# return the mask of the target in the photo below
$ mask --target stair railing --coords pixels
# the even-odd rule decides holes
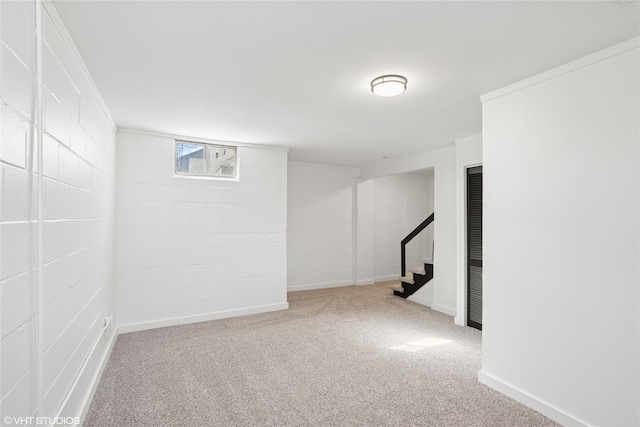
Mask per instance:
[[[408,243],[422,231],[430,224],[434,221],[434,213],[433,213],[419,225],[401,241],[401,275],[403,278],[406,274],[406,266],[405,247],[407,243]]]

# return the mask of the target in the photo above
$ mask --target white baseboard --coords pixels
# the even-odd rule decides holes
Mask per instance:
[[[505,382],[482,370],[478,372],[478,378],[480,382],[509,397],[539,412],[549,418],[565,426],[587,426],[588,424],[537,398]]]
[[[286,302],[274,304],[250,307],[241,309],[221,311],[189,316],[179,317],[145,322],[119,325],[118,330],[118,334],[141,331],[151,329],[188,324],[241,316],[288,309],[290,305]]]
[[[374,280],[376,283],[390,281],[399,281],[400,277],[399,273],[398,275],[388,276],[375,277]]]
[[[431,305],[431,309],[441,312],[450,316],[456,316],[456,309],[435,303]]]
[[[110,357],[118,335],[117,330],[113,330],[115,331],[109,335],[109,340],[105,349],[102,354],[98,363],[98,369],[95,370],[90,380],[90,386],[85,395],[82,399],[78,414],[80,421],[80,426],[83,425],[85,419],[105,368]]]
[[[349,286],[353,285],[353,281],[335,281],[333,282],[325,282],[313,284],[298,285],[288,286],[287,288],[287,292],[292,292],[310,290],[330,288]]]
[[[417,296],[415,294],[408,297],[407,296],[407,300],[418,303],[425,306],[430,307],[432,306],[432,300],[423,297]]]
[[[368,285],[375,284],[375,282],[373,279],[370,279],[366,280],[361,280],[357,281],[356,285],[360,286],[363,285]]]

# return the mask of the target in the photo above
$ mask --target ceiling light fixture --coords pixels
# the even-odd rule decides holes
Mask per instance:
[[[389,97],[398,95],[402,93],[406,90],[407,80],[405,77],[398,75],[385,75],[374,79],[371,83],[371,91],[376,95],[384,97]]]

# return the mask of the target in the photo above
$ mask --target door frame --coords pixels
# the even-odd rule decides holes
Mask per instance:
[[[473,166],[465,168],[465,235],[466,239],[465,252],[465,289],[466,309],[465,314],[466,322],[466,326],[472,327],[477,329],[482,330],[482,324],[469,319],[469,313],[471,309],[471,304],[469,296],[470,291],[469,287],[470,283],[470,262],[471,260],[469,254],[469,235],[468,231],[469,217],[468,207],[469,203],[468,193],[470,170],[477,168],[482,168],[482,165]],[[480,260],[480,268],[482,268],[482,260]],[[478,173],[483,174],[483,169]],[[482,230],[482,223],[481,228]]]
[[[456,140],[456,164],[455,168],[456,190],[456,314],[454,320],[455,324],[460,326],[467,327],[467,263],[466,258],[467,249],[466,200],[467,196],[466,183],[467,169],[469,168],[483,165],[482,158],[482,135],[476,135],[471,137]]]

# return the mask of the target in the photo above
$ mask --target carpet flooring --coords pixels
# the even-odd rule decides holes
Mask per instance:
[[[288,293],[289,310],[125,334],[119,336],[84,423],[85,427],[170,426],[557,426],[551,420],[477,382],[481,353],[481,331],[455,326],[451,317],[392,295],[388,283]]]

